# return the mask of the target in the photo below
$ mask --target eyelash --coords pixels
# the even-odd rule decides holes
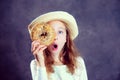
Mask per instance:
[[[58,31],[59,34],[63,34],[63,31]]]

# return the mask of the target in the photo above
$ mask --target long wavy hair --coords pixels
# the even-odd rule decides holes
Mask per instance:
[[[77,63],[76,59],[78,55],[79,55],[77,50],[75,46],[73,41],[70,36],[72,36],[70,34],[70,30],[68,29],[66,24],[65,23],[66,29],[66,35],[67,33],[66,39],[67,39],[65,44],[62,50],[62,52],[59,56],[59,60],[65,65],[67,66],[69,72],[72,74],[75,72],[75,68],[77,67]],[[45,63],[46,69],[48,73],[53,73],[54,71],[52,65],[54,65],[54,60],[52,56],[52,55],[48,49],[45,49],[44,51]]]

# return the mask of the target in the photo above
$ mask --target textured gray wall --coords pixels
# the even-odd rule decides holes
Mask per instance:
[[[27,25],[36,17],[46,12],[57,10],[62,10],[67,11],[73,15],[76,19],[78,23],[80,33],[78,37],[75,41],[75,42],[85,61],[87,69],[89,80],[120,80],[120,0],[1,0],[0,3],[0,80],[32,80],[31,77],[30,68],[29,66],[30,62],[33,58],[33,57],[30,51],[31,42],[27,29]]]

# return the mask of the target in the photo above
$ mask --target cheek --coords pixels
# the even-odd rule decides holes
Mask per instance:
[[[65,43],[66,41],[66,35],[62,36],[59,37],[60,42]]]
[[[62,49],[66,42],[66,40],[62,40],[59,44],[59,48]]]
[[[66,41],[66,37],[62,40],[64,44]]]
[[[62,40],[60,41],[62,46],[64,46],[64,44],[65,44],[67,40],[66,41],[66,36],[62,36],[60,39]]]

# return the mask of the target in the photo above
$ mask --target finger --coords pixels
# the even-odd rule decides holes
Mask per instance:
[[[39,51],[41,47],[40,45],[38,46],[37,46],[33,52],[33,55],[38,54]]]
[[[41,44],[39,42],[35,41],[33,41],[31,46],[31,50],[32,52]]]
[[[36,55],[34,55],[34,58],[39,62],[38,56]]]
[[[48,46],[43,46],[41,49],[41,51],[44,51],[47,47]]]
[[[35,42],[34,40],[31,44],[31,51],[33,52],[35,48],[35,44],[34,46]]]
[[[39,45],[34,52],[34,54],[38,54],[39,52],[42,53],[44,52],[42,51],[48,47],[44,45]]]

